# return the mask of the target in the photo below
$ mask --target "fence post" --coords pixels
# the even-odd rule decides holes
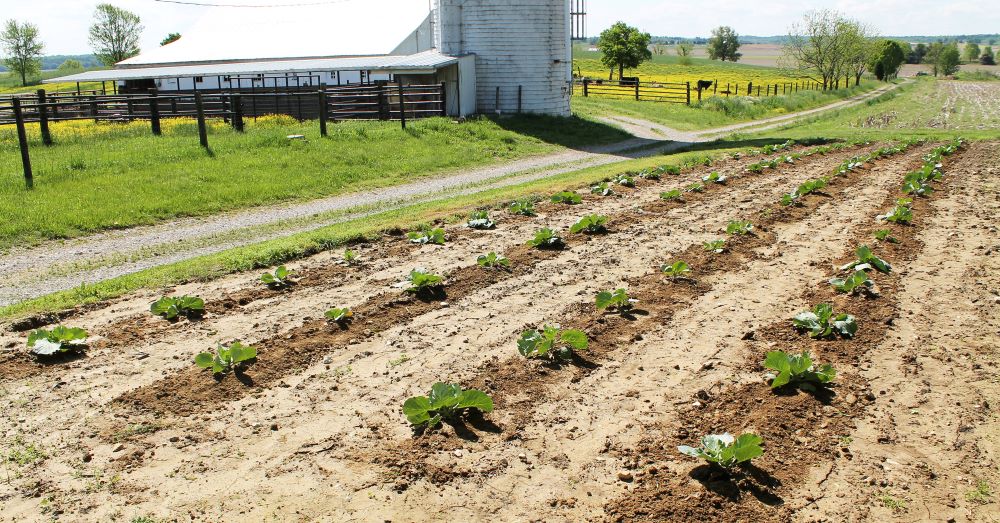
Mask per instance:
[[[195,101],[198,126],[199,138],[201,146],[207,149],[209,148],[203,103],[202,94],[199,92],[195,92]]]
[[[713,95],[717,95],[718,80],[716,79],[714,83],[713,84]]]
[[[326,83],[321,83],[318,95],[320,131],[321,136],[325,138],[328,134],[327,123],[327,116],[326,87]]]
[[[699,83],[697,90],[698,98],[698,99],[699,104],[702,100],[702,89],[700,84]]]
[[[746,92],[748,97],[753,95],[753,85],[752,81],[750,82],[748,82],[748,87]]]
[[[15,97],[12,100],[13,110],[15,119],[22,162],[25,181],[27,189],[33,189],[33,179],[24,120],[19,98]]]
[[[691,85],[689,80],[687,83],[686,81],[686,103],[689,107],[691,104]]]
[[[401,119],[401,123],[402,129],[406,129],[405,99],[403,84],[400,78],[398,85],[398,89],[400,101],[399,100],[400,107]]]
[[[583,95],[584,97],[588,97],[589,93],[588,94],[589,83],[589,79],[584,78],[583,83]]]
[[[232,124],[236,131],[241,133],[244,132],[244,128],[243,109],[240,94],[235,94],[231,95],[231,103],[233,110],[233,117]]]
[[[445,82],[442,82],[440,86],[441,106],[441,117],[448,117],[447,108],[447,87]]]
[[[46,102],[46,93],[44,89],[38,89],[37,92],[38,107],[37,108],[41,134],[44,145],[50,146],[53,144],[48,124],[48,114],[47,109],[44,105]]]
[[[149,94],[151,98],[149,108],[152,131],[153,135],[158,136],[162,135],[161,131],[160,116],[157,96],[159,92],[155,89],[151,89]]]

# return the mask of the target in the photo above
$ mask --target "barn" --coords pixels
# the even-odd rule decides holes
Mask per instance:
[[[154,88],[160,92],[281,92],[308,89],[392,84],[441,86],[447,114],[455,116],[521,112],[569,115],[572,74],[572,38],[582,31],[582,0],[412,0],[347,0],[324,5],[277,9],[241,9],[213,8],[178,40],[121,62],[110,70],[88,72],[47,80],[51,82],[112,82],[121,92],[144,92]]]

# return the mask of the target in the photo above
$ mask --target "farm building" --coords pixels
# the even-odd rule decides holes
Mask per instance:
[[[348,86],[356,88],[391,83],[439,87],[443,112],[455,116],[483,113],[529,112],[568,115],[571,90],[571,36],[582,29],[582,0],[433,0],[427,3],[413,0],[349,0],[322,6],[278,9],[234,9],[214,8],[177,41],[130,58],[105,71],[94,71],[48,80],[54,82],[113,82],[120,92],[135,93],[156,89],[160,92],[290,92]]]

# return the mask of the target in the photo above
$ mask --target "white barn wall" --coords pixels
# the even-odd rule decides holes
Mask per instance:
[[[518,110],[518,88],[521,87],[521,109],[526,112],[569,115],[572,66],[569,0],[439,0],[436,21],[438,28],[438,47],[443,54],[453,55],[474,54],[476,58],[477,96],[477,111],[483,113],[509,113]],[[500,90],[499,106],[496,99],[498,86]]]

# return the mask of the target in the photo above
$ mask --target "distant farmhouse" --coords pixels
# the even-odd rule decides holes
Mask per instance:
[[[569,115],[572,74],[571,38],[583,36],[584,0],[408,0],[349,0],[324,6],[292,9],[235,9],[215,8],[176,42],[144,52],[105,71],[94,71],[48,80],[48,82],[113,82],[120,92],[236,92],[275,91],[313,89],[322,84],[329,87],[401,82],[406,85],[444,85],[448,115],[463,116],[475,113],[508,113],[520,111],[560,115]],[[291,19],[276,19],[278,13]]]

